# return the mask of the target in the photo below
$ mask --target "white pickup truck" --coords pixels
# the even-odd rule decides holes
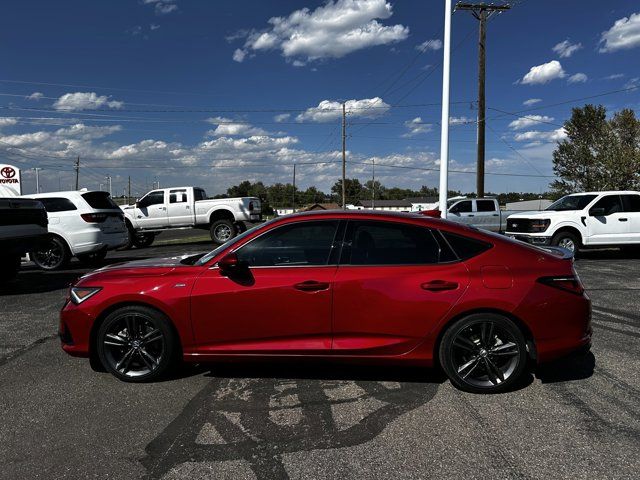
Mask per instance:
[[[163,231],[171,229],[198,228],[209,230],[212,240],[218,244],[224,243],[245,229],[245,222],[261,222],[261,204],[258,198],[252,197],[208,199],[204,189],[197,187],[175,187],[154,190],[146,194],[132,205],[121,206],[129,232],[130,243],[138,247],[150,246],[156,235]]]
[[[618,246],[640,246],[640,192],[630,191],[607,191],[603,192],[588,192],[569,195],[561,198],[542,212],[526,212],[510,215],[507,220],[506,235],[537,245],[551,245],[563,247],[576,253],[579,248]]]
[[[504,232],[507,218],[512,212],[501,210],[498,201],[493,198],[487,198],[475,199],[464,197],[454,197],[447,200],[447,220],[465,224],[496,232]],[[426,215],[439,217],[440,213],[436,206],[436,210],[427,210],[420,212]]]

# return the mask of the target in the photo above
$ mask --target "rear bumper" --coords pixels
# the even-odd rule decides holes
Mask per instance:
[[[551,244],[551,237],[547,236],[534,235],[526,234],[511,232],[505,232],[506,236],[534,245],[543,245],[543,246]]]
[[[99,230],[90,235],[85,235],[82,239],[82,243],[76,243],[73,247],[73,253],[76,254],[91,253],[103,250],[114,250],[128,243],[128,233],[126,230],[121,232],[111,233],[105,233]]]

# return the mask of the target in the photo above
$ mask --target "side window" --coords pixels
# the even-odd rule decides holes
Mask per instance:
[[[467,237],[444,231],[440,232],[449,244],[459,259],[464,260],[474,257],[491,248],[491,244]]]
[[[332,246],[339,222],[340,221],[311,221],[286,225],[276,228],[243,246],[236,251],[239,260],[246,262],[252,267],[265,266],[320,266],[328,264]]]
[[[624,209],[625,212],[640,212],[640,194],[627,194],[622,196],[621,195]]]
[[[170,204],[179,203],[183,203],[187,202],[187,197],[186,190],[171,190],[170,193],[169,198],[169,202]]]
[[[206,194],[204,190],[200,188],[195,188],[194,191],[194,197],[195,201],[204,200],[207,198]]]
[[[354,265],[421,265],[438,263],[439,259],[440,249],[431,231],[426,228],[406,224],[387,222],[363,222],[358,221],[350,223],[348,236],[351,240],[351,248],[345,251],[343,263]]]
[[[450,212],[453,213],[467,213],[472,212],[472,202],[469,200],[465,201],[462,201],[457,203],[451,208]]]
[[[142,208],[147,207],[152,205],[163,204],[164,202],[164,191],[157,191],[155,192],[151,192],[140,201],[140,207]]]
[[[477,200],[476,203],[478,212],[492,212],[496,211],[495,202],[491,200]]]
[[[70,200],[66,198],[39,198],[38,200],[43,204],[47,212],[58,212],[78,210],[74,203]]]
[[[600,199],[593,205],[592,210],[598,208],[604,209],[604,216],[623,211],[619,195],[607,195]]]

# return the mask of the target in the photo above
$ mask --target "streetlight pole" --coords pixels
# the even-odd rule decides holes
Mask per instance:
[[[449,97],[450,75],[451,18],[452,14],[451,5],[451,0],[445,0],[444,33],[443,64],[442,106],[441,119],[441,138],[440,161],[439,203],[439,206],[442,218],[447,218],[448,169],[449,151]]]
[[[36,181],[36,193],[40,193],[39,175],[39,171],[42,169],[38,167],[36,167],[32,169],[35,171]]]

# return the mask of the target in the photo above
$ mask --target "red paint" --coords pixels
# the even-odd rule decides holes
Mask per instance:
[[[586,295],[573,293],[537,282],[540,277],[567,276],[574,275],[572,263],[527,245],[461,225],[422,215],[328,211],[284,217],[261,227],[202,266],[133,264],[114,265],[83,277],[76,285],[103,287],[100,292],[79,305],[67,302],[61,311],[61,324],[73,338],[73,344],[63,344],[63,349],[72,355],[87,356],[92,348],[90,334],[95,321],[111,309],[127,303],[147,304],[163,312],[171,319],[179,336],[186,361],[253,355],[292,356],[308,355],[431,365],[440,335],[450,321],[467,313],[482,310],[501,312],[515,319],[532,337],[540,363],[557,357],[591,342],[590,302]],[[215,266],[218,260],[264,232],[286,223],[320,219],[369,220],[406,223],[449,232],[491,243],[494,247],[468,260],[432,265],[404,266],[321,266],[252,267],[247,278],[231,278]]]

